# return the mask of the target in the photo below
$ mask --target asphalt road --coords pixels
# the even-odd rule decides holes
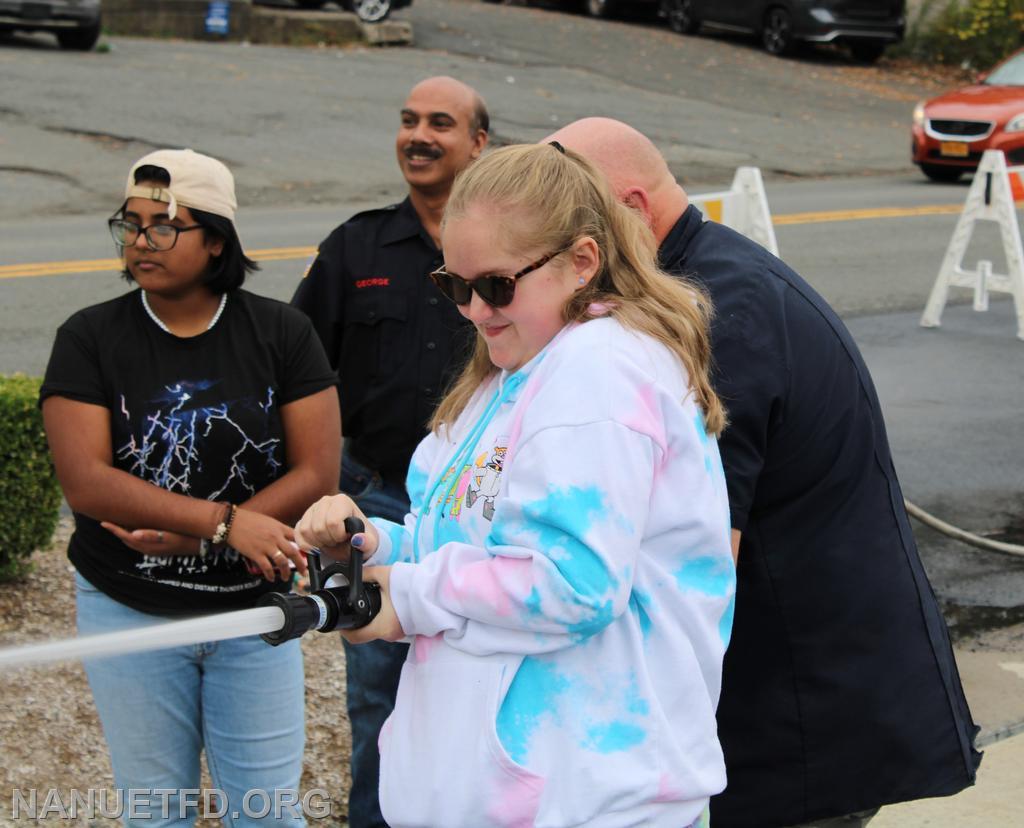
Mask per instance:
[[[910,213],[926,204],[956,208],[966,192],[966,185],[931,185],[906,176],[768,183],[767,188],[781,254],[819,290],[842,315],[849,317],[883,312],[920,310],[931,286],[943,250],[954,228],[957,215],[906,215],[895,218],[876,218],[874,208],[904,208]],[[107,202],[103,210],[80,215],[4,220],[0,243],[0,338],[0,371],[43,372],[53,331],[71,310],[115,295],[125,288],[109,263],[115,252],[106,232],[105,219],[118,204],[118,200]],[[250,251],[270,251],[275,258],[265,261],[250,285],[261,292],[287,301],[315,246],[335,226],[362,206],[358,204],[242,208],[238,221],[243,242]],[[4,278],[3,266],[53,262],[70,270],[66,274]],[[828,214],[838,210],[860,211],[864,218],[836,221]],[[996,245],[995,231],[979,234],[977,250]],[[706,189],[727,188],[728,178]],[[30,274],[30,268],[14,269],[15,274]],[[380,151],[391,161],[389,146]],[[707,191],[704,187],[693,187],[695,193]],[[102,269],[92,270],[98,260]]]
[[[740,38],[682,37],[650,22],[600,21],[551,10],[460,0],[418,0],[398,15],[414,22],[417,46],[406,49],[310,49],[111,38],[109,52],[63,53],[45,35],[0,39],[0,152],[0,220],[37,212],[80,213],[96,199],[114,200],[123,170],[146,150],[163,145],[190,146],[226,160],[238,175],[241,202],[251,205],[375,202],[396,190],[393,166],[381,143],[396,127],[398,106],[414,80],[436,73],[456,74],[480,90],[491,105],[496,143],[537,140],[559,126],[584,115],[610,114],[632,123],[655,139],[686,184],[722,180],[739,164],[755,163],[771,178],[911,172],[907,156],[909,114],[914,102],[933,90],[898,73],[851,65],[824,51],[795,62],[774,59]]]
[[[557,11],[463,0],[417,0],[399,15],[415,24],[416,46],[408,49],[300,49],[113,38],[109,53],[63,54],[41,35],[0,41],[0,266],[31,262],[90,261],[112,257],[103,221],[118,206],[124,173],[137,157],[158,146],[191,146],[227,160],[239,183],[241,237],[251,251],[312,247],[336,224],[360,208],[396,199],[403,193],[390,146],[400,104],[412,82],[434,73],[451,73],[478,87],[492,107],[495,143],[534,141],[577,116],[605,114],[623,118],[653,137],[691,193],[725,187],[736,165],[753,163],[764,170],[782,256],[815,285],[847,320],[877,381],[906,495],[951,522],[1024,541],[1024,344],[1015,338],[1012,309],[997,301],[988,315],[975,315],[963,304],[948,309],[942,329],[924,332],[915,324],[956,220],[955,213],[830,220],[816,212],[959,204],[967,185],[939,186],[924,181],[907,162],[908,118],[913,103],[933,90],[892,70],[853,66],[826,52],[790,62],[771,58],[743,40],[716,37],[682,38],[648,21],[597,21]],[[42,373],[55,327],[74,310],[124,290],[115,271],[78,268],[64,275],[0,279],[0,370]],[[1023,619],[1024,562],[978,553],[921,529],[919,536],[936,588],[962,627]],[[266,262],[251,287],[286,300],[304,268],[305,252]],[[995,232],[978,234],[969,254],[999,260]]]

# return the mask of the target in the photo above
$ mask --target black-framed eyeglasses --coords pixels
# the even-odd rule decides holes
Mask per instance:
[[[108,227],[115,243],[122,248],[135,245],[140,234],[144,235],[147,244],[153,251],[165,251],[173,249],[181,233],[202,228],[200,224],[184,227],[180,227],[170,224],[154,224],[144,227],[134,222],[118,217],[113,217],[108,220]]]
[[[538,269],[559,255],[570,249],[571,245],[546,255],[509,276],[499,275],[486,275],[469,280],[449,271],[443,266],[429,275],[444,295],[457,305],[464,306],[470,303],[474,291],[488,304],[494,307],[505,307],[513,301],[517,280]]]

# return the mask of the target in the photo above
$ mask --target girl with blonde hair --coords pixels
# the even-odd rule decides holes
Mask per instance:
[[[708,302],[697,289],[658,271],[654,239],[638,217],[616,201],[605,179],[583,158],[554,144],[500,149],[462,173],[452,192],[441,233],[447,264],[432,277],[478,330],[476,353],[433,417],[433,429],[413,455],[407,482],[413,508],[402,526],[379,520],[350,538],[343,519],[362,514],[346,496],[324,498],[308,510],[296,529],[297,543],[345,557],[352,549],[368,557],[367,577],[382,587],[383,610],[369,627],[344,634],[351,641],[412,639],[395,710],[381,734],[381,810],[391,826],[688,826],[701,820],[710,797],[726,784],[714,718],[735,587],[725,482],[714,436],[724,426],[724,412],[709,383]]]

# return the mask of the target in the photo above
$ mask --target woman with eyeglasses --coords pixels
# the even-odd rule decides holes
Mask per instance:
[[[724,651],[729,636],[735,583],[725,482],[714,436],[724,427],[725,414],[709,383],[708,302],[698,290],[657,270],[654,237],[635,214],[617,202],[607,182],[587,161],[557,145],[505,147],[478,161],[456,181],[441,228],[446,265],[432,277],[479,331],[475,354],[436,412],[431,431],[414,454],[407,481],[413,507],[402,526],[375,519],[362,534],[347,536],[342,520],[360,511],[346,496],[325,497],[306,512],[296,529],[297,543],[343,557],[351,552],[368,556],[367,578],[380,584],[384,598],[380,615],[363,630],[342,633],[351,641],[412,639],[395,709],[381,733],[381,804],[391,826],[639,826],[677,828],[702,822],[710,796],[724,788],[726,778],[714,720]]]
[[[309,504],[338,488],[340,437],[335,378],[307,317],[286,305],[240,289],[248,272],[257,268],[244,254],[233,222],[236,208],[233,177],[221,162],[189,150],[160,150],[140,159],[130,170],[122,206],[108,223],[123,260],[125,278],[138,287],[116,299],[78,311],[59,328],[41,392],[44,422],[57,473],[77,525],[67,553],[76,570],[77,622],[81,635],[140,627],[169,619],[249,608],[267,591],[287,591],[294,570],[307,571],[291,527]],[[288,801],[299,785],[304,743],[302,658],[297,641],[274,648],[253,636],[85,662],[86,670],[106,736],[117,789],[135,792],[125,825],[192,825],[196,816],[200,752],[204,749],[212,781],[225,799],[210,803],[230,825],[305,823]],[[272,806],[261,821],[264,799],[245,801],[248,791],[266,791]]]

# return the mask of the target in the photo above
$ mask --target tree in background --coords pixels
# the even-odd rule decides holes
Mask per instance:
[[[986,70],[1024,45],[1024,0],[923,0],[913,13],[902,52],[923,60],[961,66],[966,69]]]

